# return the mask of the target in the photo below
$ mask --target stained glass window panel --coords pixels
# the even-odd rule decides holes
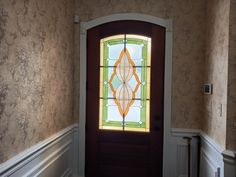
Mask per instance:
[[[99,129],[105,129],[129,131],[138,131],[149,132],[150,122],[149,110],[150,88],[151,41],[151,39],[147,37],[138,35],[122,34],[124,35],[118,35],[105,38],[100,41],[100,102]]]

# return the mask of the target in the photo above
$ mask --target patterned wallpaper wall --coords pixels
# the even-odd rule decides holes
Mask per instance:
[[[203,82],[203,78],[205,49],[205,0],[196,0],[198,1],[188,0],[130,0],[126,1],[120,0],[100,0],[96,1],[90,0],[77,0],[76,10],[76,14],[79,15],[82,21],[87,21],[96,18],[116,13],[142,13],[168,19],[173,19],[174,41],[173,42],[173,81],[172,85],[173,89],[172,98],[172,126],[178,128],[200,128],[203,115],[202,109],[203,101],[203,97],[201,91],[201,86]],[[76,46],[76,51],[79,51],[79,44],[77,41]],[[79,35],[75,38],[78,42]],[[78,73],[78,68],[74,70]],[[78,106],[76,106],[76,109],[78,113]],[[75,61],[78,62],[79,58]],[[76,56],[78,56],[77,52]]]
[[[227,138],[226,145],[227,149],[228,149],[236,151],[236,0],[231,0],[230,9],[230,15],[229,34],[229,56],[228,75],[228,104],[227,109],[228,107],[227,122]]]
[[[227,99],[227,88],[228,60],[228,56],[229,20],[229,16],[230,0],[208,0],[207,3],[207,12],[206,45],[205,78],[205,82],[213,84],[213,95],[205,95],[204,99],[205,117],[203,125],[203,130],[211,137],[223,147],[225,147],[226,133],[226,121]]]
[[[73,24],[74,4],[74,0],[0,0],[0,163],[5,161],[13,156],[73,123],[73,53],[74,29]]]
[[[79,24],[75,29],[75,37],[73,26],[74,0],[0,0],[0,164],[25,149],[35,144],[73,123],[73,109],[75,118],[78,119],[79,77]],[[181,128],[199,128],[204,125],[203,130],[223,146],[225,145],[226,125],[227,70],[227,40],[228,36],[227,29],[228,22],[229,0],[209,0],[207,10],[205,0],[131,0],[127,1],[119,0],[97,0],[95,4],[93,0],[76,0],[76,12],[84,22],[99,17],[115,13],[132,12],[148,14],[168,19],[173,19],[173,71],[172,94],[172,127]],[[230,39],[230,53],[229,82],[230,110],[227,114],[232,115],[228,124],[227,148],[235,148],[235,137],[229,134],[235,134],[235,130],[232,126],[232,122],[235,117],[235,83],[235,45],[235,37]],[[214,83],[214,95],[202,97],[201,86],[206,81]],[[230,36],[235,36],[235,15],[231,9],[232,16],[230,26]],[[221,102],[223,110],[222,116],[220,112]],[[207,110],[202,110],[204,102]],[[73,82],[75,78],[75,89],[73,89]],[[203,74],[205,69],[210,72]],[[208,24],[206,29],[206,15]],[[75,64],[73,58],[75,54]]]

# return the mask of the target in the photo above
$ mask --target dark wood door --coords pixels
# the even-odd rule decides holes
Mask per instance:
[[[137,21],[116,21],[118,22],[107,23],[93,28],[88,31],[87,42],[87,93],[86,116],[86,177],[162,177],[163,147],[163,132],[164,88],[164,75],[165,41],[165,30],[163,27],[149,23]],[[151,46],[151,80],[150,93],[150,132],[145,132],[120,131],[110,130],[99,130],[99,86],[100,46],[100,39],[119,34],[136,34],[150,37],[152,41]]]

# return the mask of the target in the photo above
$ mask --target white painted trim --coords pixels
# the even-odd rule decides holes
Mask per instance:
[[[195,135],[199,135],[201,138],[203,140],[208,143],[208,145],[212,147],[214,149],[220,154],[222,154],[223,153],[225,149],[222,147],[217,143],[210,137],[205,133],[202,130],[198,129],[188,129],[176,128],[172,128],[171,131],[172,135],[175,136],[185,136],[187,134],[191,136]]]
[[[26,150],[22,152],[5,162],[1,164],[0,165],[0,175],[7,171],[11,173],[18,170],[33,159],[37,157],[45,151],[46,151],[46,147],[48,148],[52,146],[61,140],[66,136],[73,132],[76,127],[77,129],[77,125],[75,124],[74,124],[70,126],[53,135],[45,140],[40,142],[37,144]]]
[[[31,169],[25,174],[21,177],[38,176],[44,171],[51,165],[67,151],[68,151],[72,142],[72,140],[68,140],[65,144],[60,147],[46,158],[46,159],[43,160],[38,164]]]
[[[83,177],[85,174],[84,170],[85,168],[85,133],[86,111],[86,65],[87,51],[86,46],[87,30],[91,28],[108,22],[112,22],[122,20],[133,20],[147,22],[162,26],[166,28],[166,32],[165,61],[165,86],[164,91],[165,89],[164,96],[164,138],[163,147],[164,145],[163,152],[163,176],[166,176],[165,172],[169,170],[169,164],[168,166],[169,160],[168,155],[171,147],[169,146],[171,134],[170,132],[171,128],[171,100],[172,66],[172,41],[173,37],[172,32],[172,20],[168,20],[148,15],[141,14],[135,13],[124,13],[122,14],[115,14],[95,19],[88,22],[80,22],[80,33],[80,109],[79,118],[80,116],[79,123],[79,138],[80,142],[79,149],[79,176]]]
[[[229,150],[224,150],[222,154],[225,156],[229,157],[230,158],[236,159],[236,152]]]
[[[79,140],[79,134],[78,125],[77,123],[74,129],[73,140],[74,138],[73,145],[73,150],[74,148],[73,155],[73,176],[78,175],[78,168],[79,154],[78,149],[80,141]]]
[[[212,168],[213,169],[215,169],[220,166],[218,164],[220,163],[216,156],[212,156],[206,149],[202,148],[201,151],[201,152],[204,157],[208,162]],[[220,155],[219,153],[218,155]]]
[[[149,15],[142,14],[136,13],[124,13],[120,14],[115,14],[97,18],[88,22],[81,22],[81,33],[86,33],[87,30],[96,26],[106,23],[114,21],[125,20],[133,20],[147,22],[159,25],[164,27],[168,30],[166,31],[172,31],[172,21],[156,17]]]
[[[203,140],[208,143],[209,147],[210,146],[220,154],[222,154],[224,150],[224,148],[219,145],[219,144],[214,141],[216,140],[214,140],[205,133],[202,131],[200,131],[200,135]]]
[[[221,154],[223,155],[224,167],[224,176],[227,177],[236,177],[236,152],[228,150],[226,150]]]
[[[171,128],[172,137],[173,136],[178,136],[176,137],[181,136],[181,137],[184,136],[189,136],[200,135],[201,130],[199,129],[189,129],[175,128]]]
[[[86,37],[87,39],[86,30],[85,32],[81,31],[80,36],[80,84],[79,88],[80,92],[79,109],[79,142],[80,140],[79,149],[79,153],[78,168],[78,172],[79,176],[84,176],[85,174],[84,169],[85,171],[85,134],[86,114],[86,85],[87,75],[86,77],[87,64],[86,60],[87,56],[87,50],[86,45],[87,47],[87,42]],[[81,22],[81,27],[83,30],[83,25]]]
[[[215,159],[214,156],[209,156],[208,152],[205,151],[207,150],[201,149],[201,160],[205,160],[213,172],[214,173],[216,172],[217,168],[221,168],[218,166],[218,164],[219,163],[216,157]]]
[[[69,167],[61,177],[68,177],[72,176],[72,171]]]
[[[169,167],[170,165],[170,160],[169,155],[171,151],[171,147],[170,143],[171,139],[171,117],[172,113],[171,103],[172,83],[172,48],[173,43],[172,24],[172,20],[168,20],[167,22],[166,20],[166,36],[165,41],[166,39],[165,54],[165,69],[164,96],[164,119],[163,146],[163,177],[168,176]]]
[[[218,173],[217,172],[218,167],[220,170],[220,176],[223,177],[235,177],[236,171],[235,167],[236,161],[236,152],[228,150],[226,150],[214,140],[201,130],[197,129],[190,129],[172,128],[171,130],[173,137],[177,137],[190,136],[199,135],[201,138],[202,143],[201,152],[201,156],[202,160],[205,160],[209,166],[210,170],[214,171],[214,173]],[[205,170],[208,168],[204,166],[205,169],[201,169],[201,170]]]
[[[220,172],[222,177],[224,169],[223,162],[223,155],[222,157],[223,148],[205,133],[202,130],[198,129],[186,129],[176,128],[172,128],[171,131],[173,136],[172,137],[180,138],[185,136],[190,137],[198,135],[201,139],[201,150],[200,148],[201,154],[201,162],[202,164],[204,160],[207,164],[207,166],[201,166],[201,173],[205,174],[206,171],[204,170],[209,170],[212,172],[216,173],[218,168],[220,169]]]
[[[226,150],[222,152],[223,158],[225,163],[230,164],[236,165],[236,152],[230,150]],[[235,169],[236,171],[236,167],[235,165]]]

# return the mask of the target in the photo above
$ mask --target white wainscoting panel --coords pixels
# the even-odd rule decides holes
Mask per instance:
[[[201,161],[200,170],[200,176],[203,177],[224,177],[224,166],[222,152],[223,152],[223,148],[222,148],[209,137],[205,134],[202,131],[201,133],[201,150],[200,163]]]
[[[177,144],[177,155],[176,164],[177,176],[180,177],[187,177],[187,173],[188,173],[187,169],[188,163],[188,156],[187,152],[188,148],[187,144]]]
[[[197,177],[198,169],[197,165],[198,157],[198,148],[197,142],[195,136],[199,136],[201,141],[200,152],[200,159],[199,177],[236,177],[236,153],[232,151],[225,150],[218,144],[206,134],[200,130],[196,129],[197,130],[191,129],[180,129],[172,128],[172,139],[171,137],[172,144],[171,148],[173,149],[172,159],[177,163],[171,165],[172,170],[174,171],[171,177],[187,177],[187,145],[186,140],[184,143],[183,137],[193,137],[191,144],[191,177]]]
[[[197,160],[198,156],[197,145],[197,139],[193,137],[199,135],[199,130],[194,130],[180,129],[172,128],[171,134],[172,133],[171,140],[172,144],[171,148],[173,153],[172,155],[172,159],[171,160],[175,163],[172,163],[170,167],[171,167],[172,175],[171,173],[170,177],[188,177],[188,145],[187,140],[183,138],[186,137],[190,137],[192,138],[191,143],[191,147],[190,154],[191,158],[190,163],[190,171],[191,177],[197,177]]]
[[[0,176],[3,177],[61,177],[65,177],[76,176],[75,165],[77,161],[77,154],[75,154],[78,144],[75,140],[77,136],[77,125],[75,124],[59,132],[47,139],[28,149],[9,160],[4,163],[0,164]]]
[[[201,168],[200,166],[201,171],[200,176],[205,177],[216,177],[217,170],[218,168],[220,169],[220,167],[217,166],[214,162],[211,157],[209,157],[207,153],[203,150],[201,148],[201,159],[200,157],[201,164]]]
[[[2,164],[0,164],[0,176],[3,177],[73,177],[78,177],[78,148],[79,144],[78,133],[78,125],[76,124],[61,131],[47,139],[28,149]],[[199,130],[172,129],[171,133],[171,137],[168,142],[168,161],[169,169],[164,177],[187,177],[188,167],[187,158],[188,160],[188,147],[187,140],[182,137],[193,137],[191,143],[191,177],[197,177],[197,169],[198,149],[197,140],[194,136],[200,136],[201,140],[200,157],[200,177],[236,177],[236,156],[235,152],[229,151],[224,151],[221,147],[205,134]]]

